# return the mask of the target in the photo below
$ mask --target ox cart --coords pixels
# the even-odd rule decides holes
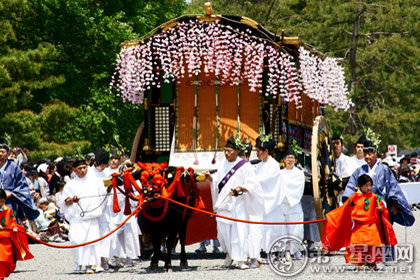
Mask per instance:
[[[285,146],[295,141],[301,148],[297,159],[306,172],[310,191],[314,195],[318,218],[323,218],[327,203],[334,208],[331,197],[337,194],[339,186],[333,175],[334,160],[330,147],[328,127],[323,114],[323,106],[331,105],[338,109],[346,109],[349,105],[343,70],[336,60],[312,53],[304,48],[298,37],[288,37],[270,32],[253,20],[247,17],[212,14],[211,4],[205,3],[205,14],[183,16],[159,26],[142,39],[123,43],[111,86],[125,101],[144,106],[144,121],[140,124],[132,146],[131,161],[136,162],[166,162],[171,166],[191,167],[195,170],[215,170],[224,157],[223,148],[228,138],[239,133],[244,141],[248,138],[253,147],[260,132],[272,135],[277,143],[274,157],[281,161]],[[186,245],[204,240],[216,238],[216,223],[214,217],[201,215],[191,217],[188,227]],[[207,210],[212,211],[212,203],[208,182],[203,182],[198,185]],[[256,158],[254,150],[250,159]]]

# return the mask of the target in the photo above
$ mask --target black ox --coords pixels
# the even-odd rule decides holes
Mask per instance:
[[[148,245],[150,238],[153,249],[153,253],[150,265],[150,269],[157,269],[159,260],[164,260],[166,271],[172,271],[171,260],[171,253],[176,244],[177,237],[181,245],[180,262],[180,266],[184,267],[188,266],[185,248],[186,233],[188,222],[193,210],[184,207],[161,198],[162,195],[167,195],[174,200],[192,206],[197,206],[200,199],[196,183],[198,175],[191,170],[183,170],[183,168],[167,167],[163,164],[159,165],[159,172],[160,176],[144,176],[149,174],[146,164],[138,163],[140,168],[131,173],[134,179],[142,181],[142,198],[144,202],[142,209],[138,216],[138,223],[142,232],[142,239],[143,247]],[[161,252],[161,244],[166,243],[167,253]],[[123,180],[119,179],[119,185],[123,183]],[[157,164],[153,164],[156,172]]]

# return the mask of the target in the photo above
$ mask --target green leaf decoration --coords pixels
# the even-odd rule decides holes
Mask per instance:
[[[369,205],[365,205],[364,208],[365,210],[369,210]]]
[[[367,197],[364,201],[365,204],[368,204],[369,203],[369,199]]]
[[[266,135],[264,134],[262,129],[260,127],[259,133],[260,131],[260,133],[259,137],[262,143],[265,143],[273,139],[272,135],[270,134]]]
[[[370,140],[375,147],[377,149],[378,149],[381,142],[380,136],[379,132],[378,134],[374,132],[374,131],[369,128],[363,130],[365,134],[367,139]]]
[[[242,143],[242,141],[239,145],[239,150],[244,153],[246,153],[246,152],[248,148],[248,146],[250,142],[248,137],[247,136],[245,143]]]
[[[292,145],[291,143],[291,147],[296,155],[297,155],[297,154],[300,149],[299,145],[298,145],[296,140],[293,140]]]
[[[240,133],[237,133],[236,137],[235,135],[234,138],[235,144],[238,149],[241,149],[242,145],[241,140]]]

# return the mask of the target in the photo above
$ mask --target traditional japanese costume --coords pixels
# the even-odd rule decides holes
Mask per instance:
[[[357,192],[352,195],[342,206],[328,213],[324,226],[322,238],[323,251],[334,251],[345,247],[346,250],[344,255],[347,263],[352,263],[360,265],[367,263],[376,263],[382,261],[382,245],[392,246],[397,244],[396,237],[389,219],[389,213],[380,196],[371,192],[367,193],[361,193]],[[382,206],[383,212],[378,211],[378,205]]]
[[[357,184],[357,178],[364,174],[368,174],[372,178],[373,184],[371,191],[376,194],[381,196],[385,202],[388,209],[390,209],[392,203],[394,203],[398,209],[398,214],[389,213],[391,222],[395,222],[401,225],[408,226],[413,225],[415,218],[397,180],[389,167],[377,161],[375,165],[372,169],[366,164],[356,169],[356,171],[352,174],[344,192],[343,197],[350,197],[355,191],[355,187]]]
[[[11,229],[16,228],[24,232],[25,231],[24,227],[16,224],[15,212],[11,209],[5,205],[0,208],[0,224],[5,230],[0,230],[0,279],[7,277],[15,270],[16,266],[16,261],[19,260],[23,261],[34,258],[29,249],[27,239],[25,234],[19,231],[15,232],[5,229]]]

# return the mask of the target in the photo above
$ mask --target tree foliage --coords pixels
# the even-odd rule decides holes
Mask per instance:
[[[131,148],[131,142],[142,119],[142,109],[125,103],[110,92],[108,88],[116,57],[120,49],[120,43],[140,37],[158,25],[179,15],[186,5],[184,0],[135,1],[83,0],[40,0],[36,1],[20,0],[0,0],[0,95],[3,109],[0,113],[0,121],[7,120],[8,126],[0,130],[0,135],[11,130],[13,143],[36,149],[54,149],[72,141],[85,140],[84,144],[91,143],[91,148],[107,144],[116,135],[120,135],[123,146]],[[22,110],[31,110],[31,114],[37,119],[33,129],[37,130],[39,141],[17,140],[24,131],[18,120],[11,122],[9,113],[16,113]],[[27,116],[29,111],[12,116],[20,119],[23,115]],[[71,144],[69,150],[78,146]]]
[[[70,149],[80,149],[90,144],[90,148],[109,143],[116,136],[120,136],[121,144],[126,148],[131,148],[131,142],[142,119],[142,108],[126,104],[107,89],[121,42],[141,37],[159,25],[183,14],[203,12],[202,4],[207,0],[193,0],[188,6],[184,0],[126,0],[36,0],[0,0],[0,97],[2,108],[0,115],[0,134],[10,133],[14,144],[41,150],[39,156],[48,155],[48,150],[66,146]],[[384,1],[380,0],[323,1],[307,0],[213,0],[214,13],[248,16],[279,35],[285,29],[285,36],[298,36],[307,46],[327,55],[342,58],[355,107],[347,112],[336,112],[326,108],[326,114],[329,121],[343,130],[346,140],[351,142],[362,133],[362,127],[369,127],[382,134],[383,144],[398,144],[400,149],[419,147],[420,80],[418,75],[420,58],[419,37],[420,27],[418,3],[413,0]]]
[[[5,115],[0,123],[0,131],[2,131],[11,137],[13,146],[21,147],[25,147],[29,149],[39,149],[41,142],[41,134],[39,122],[39,116],[31,111],[27,110],[22,110],[18,112],[9,113]]]
[[[27,37],[19,33],[15,26],[21,23],[32,12],[27,9],[27,4],[25,0],[15,1],[10,1],[0,0],[0,100],[2,100],[2,109],[0,112],[0,118],[6,114],[27,108],[33,100],[33,92],[38,90],[50,88],[65,81],[62,75],[58,73],[52,74],[48,72],[48,60],[54,57],[56,52],[54,48],[50,43],[40,40],[35,43],[28,43]]]
[[[57,100],[52,103],[43,107],[43,108],[39,115],[43,141],[54,142],[58,144],[64,144],[72,141],[85,139],[80,120],[81,110],[77,108],[71,107],[63,102],[58,100]]]

